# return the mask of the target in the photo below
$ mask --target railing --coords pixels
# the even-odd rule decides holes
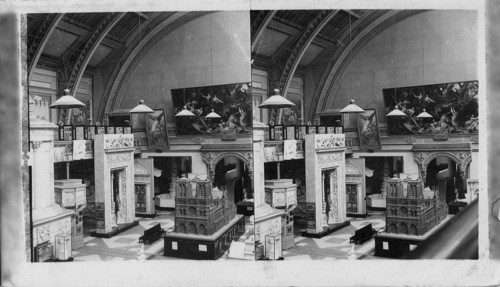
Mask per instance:
[[[478,199],[474,199],[468,206],[447,222],[425,241],[425,243],[417,247],[413,251],[403,255],[401,259],[478,259]]]
[[[270,125],[266,136],[266,140],[274,141],[275,140],[303,140],[306,134],[343,134],[344,132],[343,127],[328,126],[312,125],[288,125],[290,126],[282,125]]]
[[[132,129],[128,126],[102,126],[92,125],[86,126],[60,125],[58,129],[57,139],[54,143],[54,162],[62,162],[75,160],[73,158],[73,152],[74,140],[85,140],[85,155],[82,159],[92,159],[94,150],[93,147],[93,139],[96,134],[132,134]]]
[[[84,140],[92,140],[96,134],[131,134],[133,129],[129,126],[101,126],[93,125],[85,126],[81,125],[77,126],[71,125],[60,125],[58,131],[58,140],[61,141]]]

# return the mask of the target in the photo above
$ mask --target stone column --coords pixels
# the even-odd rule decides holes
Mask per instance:
[[[54,202],[54,147],[53,142],[55,133],[57,126],[47,121],[39,119],[36,119],[30,122],[30,136],[32,171],[32,185],[33,219],[34,222],[53,216],[62,212],[62,208]]]
[[[264,167],[264,150],[265,128],[266,126],[260,122],[254,121],[253,124],[253,164],[254,172],[253,170],[254,186],[254,204],[256,209],[261,206],[265,204],[265,191],[264,184],[265,186]],[[257,212],[255,215],[258,216]]]

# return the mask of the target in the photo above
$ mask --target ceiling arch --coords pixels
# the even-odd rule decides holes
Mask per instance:
[[[333,93],[339,85],[343,74],[346,72],[354,57],[361,52],[372,39],[390,27],[403,20],[428,10],[408,10],[404,11],[396,10],[391,10],[383,13],[371,22],[359,32],[345,48],[337,53],[329,60],[328,64],[323,73],[319,82],[309,109],[308,118],[311,122],[316,115],[324,112],[324,108],[333,101]]]
[[[201,12],[180,12],[173,15],[160,24],[153,27],[146,36],[145,34],[141,42],[134,46],[129,52],[128,56],[124,58],[122,64],[113,71],[115,77],[111,77],[109,81],[109,92],[105,92],[105,99],[100,103],[105,103],[104,110],[100,106],[98,113],[98,118],[102,119],[106,113],[111,113],[118,107],[122,99],[126,87],[135,70],[139,66],[142,55],[146,54],[159,42],[166,36],[176,29],[193,20],[208,14],[213,13],[213,11],[205,11]]]

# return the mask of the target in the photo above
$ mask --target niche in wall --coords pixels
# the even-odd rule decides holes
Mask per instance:
[[[221,190],[223,189],[227,191],[227,195],[230,201],[236,203],[243,201],[244,199],[253,198],[250,178],[247,165],[242,160],[232,156],[222,158],[217,164],[216,163],[213,186]]]
[[[187,177],[187,174],[192,172],[192,161],[191,157],[153,157],[154,171],[154,180],[155,184],[154,191],[155,195],[162,194],[169,194],[175,191],[175,188],[173,182],[178,178],[183,177]]]
[[[388,179],[399,175],[399,174],[404,172],[404,168],[403,157],[365,157],[365,163],[366,195],[382,193],[384,186],[384,181]]]

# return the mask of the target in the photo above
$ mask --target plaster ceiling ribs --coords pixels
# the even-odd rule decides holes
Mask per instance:
[[[72,97],[76,95],[76,88],[92,55],[106,35],[113,27],[126,13],[108,13],[105,17],[94,29],[78,49],[69,56],[67,61],[57,69],[58,84],[59,92],[66,88],[70,89]]]
[[[134,46],[133,50],[129,52],[129,55],[120,67],[116,67],[117,71],[113,71],[115,78],[111,78],[108,82],[111,86],[105,88],[110,91],[104,93],[105,101],[100,101],[105,105],[103,110],[101,105],[97,113],[101,121],[104,117],[105,113],[110,113],[114,111],[121,101],[126,88],[135,70],[140,63],[141,54],[145,55],[166,36],[176,29],[187,23],[205,15],[217,12],[215,11],[198,11],[196,12],[190,12],[186,13],[182,16],[163,25],[158,25],[152,28],[146,36],[142,38],[143,43],[139,45]],[[184,12],[178,12],[177,15],[178,15]]]
[[[36,32],[35,36],[31,38],[27,52],[28,74],[28,79],[31,79],[32,74],[40,56],[46,44],[52,33],[55,29],[64,16],[64,14],[47,14],[43,21]]]
[[[288,51],[281,56],[278,63],[283,63],[283,68],[278,83],[273,84],[279,88],[285,96],[289,85],[300,61],[305,52],[316,36],[323,28],[338,12],[338,10],[323,10],[310,22],[293,47],[293,49]]]
[[[272,20],[277,11],[275,10],[268,11],[266,10],[262,10],[258,12],[258,13],[255,20],[252,22],[251,31],[252,35],[251,36],[251,44],[252,42],[251,50],[254,51],[256,45],[261,36],[271,20]]]
[[[329,60],[317,85],[317,88],[307,114],[307,120],[313,121],[315,116],[325,112],[326,105],[331,104],[334,96],[332,93],[337,88],[340,83],[342,74],[347,70],[351,62],[363,49],[372,39],[384,31],[384,30],[401,21],[417,14],[427,11],[428,10],[416,10],[402,11],[394,10],[388,11],[386,10],[371,14],[371,18],[358,22],[364,25],[356,28],[359,32],[352,38],[351,42],[342,49],[339,49]]]

